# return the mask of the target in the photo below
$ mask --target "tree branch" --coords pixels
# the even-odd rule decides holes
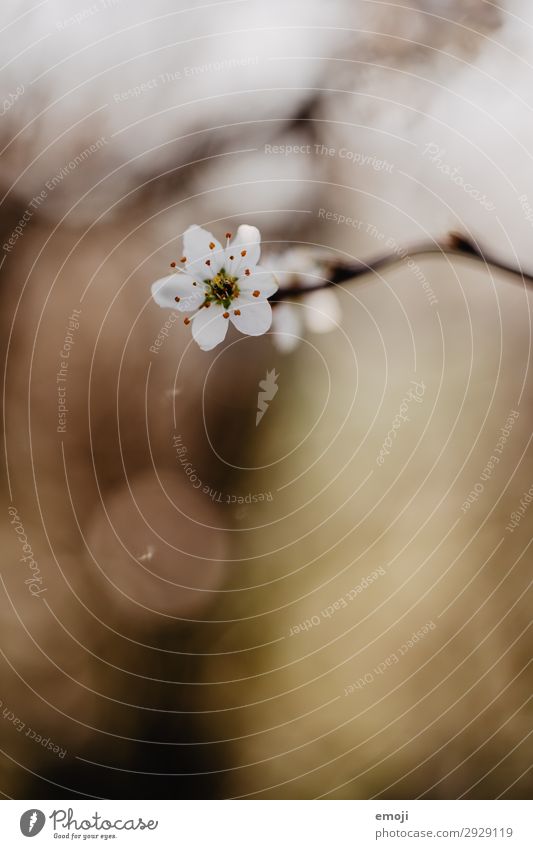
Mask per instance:
[[[293,297],[330,287],[398,263],[415,256],[432,254],[462,256],[481,262],[485,265],[507,272],[527,286],[533,288],[533,275],[506,264],[493,257],[478,245],[459,234],[450,233],[444,239],[421,243],[410,248],[402,249],[381,255],[367,262],[359,261],[352,263],[331,259],[323,261],[324,279],[316,285],[308,286],[297,285],[281,288],[270,298],[271,302],[284,300],[288,297]]]

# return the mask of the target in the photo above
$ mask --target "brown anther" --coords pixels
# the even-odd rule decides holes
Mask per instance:
[[[205,264],[208,266],[212,265],[211,264],[211,260],[207,259]]]
[[[230,239],[232,235],[230,232],[226,232],[225,237],[228,239]]]
[[[176,267],[176,263],[177,262],[173,261],[170,264],[171,269]]]
[[[186,325],[190,324],[191,320],[190,318],[186,317],[184,320],[184,324]]]
[[[181,264],[182,263],[183,263],[187,262],[187,258],[185,256],[180,259]]]
[[[180,301],[180,297],[178,296],[176,296],[174,300],[179,303]]]
[[[238,309],[236,310],[234,310],[234,315],[239,316],[241,315],[241,311]]]
[[[229,317],[229,312],[224,312],[223,315],[224,318],[228,319]]]
[[[209,308],[211,306],[211,302],[207,301],[202,305],[206,308]]]
[[[210,242],[209,245],[209,247],[212,251],[215,247],[215,243],[214,242]]]
[[[241,256],[243,257],[246,256],[247,252],[246,250],[242,250],[241,252]]]
[[[232,254],[229,258],[230,260],[234,260],[235,258]]]
[[[252,294],[253,294],[254,297],[259,297],[260,295],[260,291],[258,290],[254,290]]]
[[[245,272],[244,272],[246,276],[249,276],[251,272],[250,273],[250,269],[245,269]]]

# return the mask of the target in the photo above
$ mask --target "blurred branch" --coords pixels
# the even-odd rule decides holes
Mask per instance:
[[[482,263],[486,266],[493,267],[508,273],[516,278],[517,282],[522,281],[525,285],[533,288],[533,275],[525,272],[515,267],[509,266],[492,256],[482,248],[459,234],[450,233],[444,239],[425,242],[411,247],[386,253],[368,261],[344,262],[335,259],[323,260],[323,266],[325,279],[316,285],[296,285],[280,288],[276,294],[270,298],[271,302],[281,301],[288,297],[293,297],[337,285],[399,263],[416,256],[433,254],[465,257]]]

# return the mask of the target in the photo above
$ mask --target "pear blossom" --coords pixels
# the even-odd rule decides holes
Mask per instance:
[[[296,348],[307,331],[319,334],[327,333],[339,328],[341,320],[341,312],[337,297],[332,290],[321,290],[303,295],[299,303],[293,302],[279,303],[274,311],[273,326],[273,343],[283,353],[290,353]]]
[[[299,302],[287,300],[276,305],[273,317],[273,344],[283,353],[290,353],[296,348],[307,331],[314,333],[327,333],[338,328],[341,321],[341,311],[337,296],[332,288],[306,292],[306,288],[311,290],[324,280],[324,258],[308,248],[299,246],[268,257],[266,265],[276,276],[282,286],[290,287],[298,284],[302,291]]]
[[[172,263],[173,273],[153,283],[151,289],[153,298],[160,307],[191,314],[184,319],[184,323],[191,326],[193,337],[203,351],[211,350],[225,339],[230,321],[242,334],[255,336],[264,334],[271,328],[272,310],[268,299],[278,290],[278,284],[272,272],[258,265],[260,256],[260,232],[255,226],[240,225],[233,239],[231,233],[226,233],[226,246],[222,246],[210,232],[194,224],[184,233],[184,254],[179,263]]]

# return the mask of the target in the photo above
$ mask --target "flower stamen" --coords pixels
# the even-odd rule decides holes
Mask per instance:
[[[224,340],[229,324],[233,324],[239,332],[249,335],[260,335],[268,330],[272,317],[268,303],[262,304],[278,288],[270,272],[262,289],[254,289],[252,284],[264,279],[258,276],[264,271],[258,264],[260,248],[259,243],[260,236],[258,228],[240,225],[237,234],[226,232],[226,244],[207,231],[193,224],[184,234],[183,250],[188,253],[175,260],[168,260],[172,274],[167,271],[165,277],[153,283],[151,289],[153,298],[159,306],[180,312],[185,326],[192,326],[194,340],[202,350],[210,350]],[[201,311],[215,306],[207,319]],[[258,300],[257,306],[249,300],[252,296]]]
[[[223,267],[212,279],[207,279],[204,281],[206,285],[206,301],[212,302],[221,305],[227,310],[230,306],[232,302],[239,294],[239,289],[237,285],[237,278],[229,275]]]

